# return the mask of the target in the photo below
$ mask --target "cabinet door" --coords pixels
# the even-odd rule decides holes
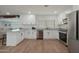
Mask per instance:
[[[35,21],[35,15],[23,15],[19,18],[21,19],[21,23],[23,24],[27,24],[32,25],[30,24],[35,24],[36,19]]]

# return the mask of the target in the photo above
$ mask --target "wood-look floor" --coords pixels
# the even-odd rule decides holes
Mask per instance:
[[[14,47],[10,47],[2,46],[0,48],[0,54],[1,52],[10,53],[67,53],[68,51],[67,47],[66,47],[58,40],[53,39],[43,40],[34,40],[28,39],[24,39],[21,43]]]

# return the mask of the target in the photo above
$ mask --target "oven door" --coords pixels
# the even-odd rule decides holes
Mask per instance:
[[[66,44],[67,42],[67,33],[59,32],[59,39],[65,42]]]

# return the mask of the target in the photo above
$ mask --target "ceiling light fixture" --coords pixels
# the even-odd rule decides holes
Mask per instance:
[[[55,11],[52,13],[56,14],[59,12]]]
[[[44,7],[48,7],[48,5],[44,5]]]
[[[10,12],[6,12],[6,15],[10,15]]]
[[[31,14],[31,11],[28,11],[28,14]]]

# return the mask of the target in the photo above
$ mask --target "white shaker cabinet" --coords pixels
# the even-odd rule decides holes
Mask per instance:
[[[43,38],[46,39],[59,39],[59,32],[56,30],[44,30],[43,36],[44,34]]]
[[[37,31],[36,30],[32,30],[29,29],[25,30],[24,34],[24,38],[29,39],[36,39],[37,37]]]
[[[20,19],[20,23],[23,24],[28,25],[35,24],[35,15],[29,14],[31,15],[21,15]]]
[[[24,39],[23,32],[19,31],[14,32],[10,31],[9,31],[5,34],[7,34],[6,42],[6,46],[16,46],[18,44]]]

